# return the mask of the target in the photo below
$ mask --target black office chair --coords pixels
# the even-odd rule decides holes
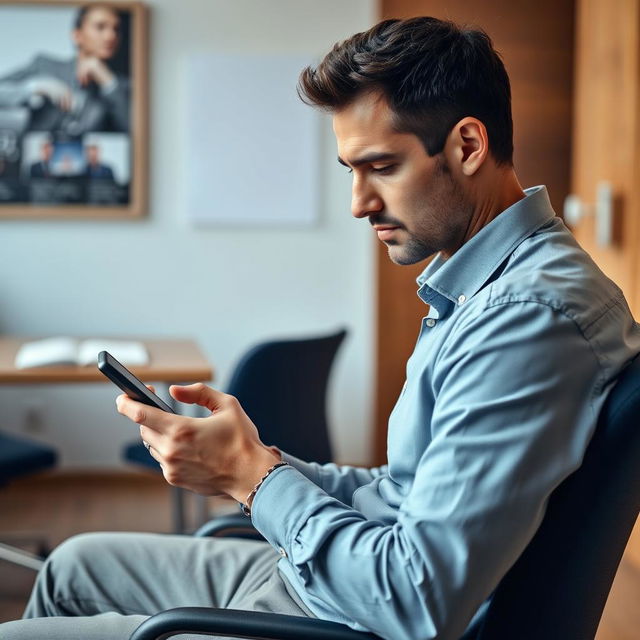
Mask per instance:
[[[523,554],[498,585],[482,618],[470,633],[465,634],[465,640],[586,640],[594,638],[618,565],[640,509],[640,356],[624,372],[606,402],[581,467],[562,483],[552,495],[542,524]],[[254,612],[200,608],[177,608],[152,616],[135,631],[130,640],[163,640],[177,634],[186,632],[247,638],[282,639],[352,640],[376,637],[354,631],[344,626],[320,620]]]
[[[0,433],[0,487],[19,477],[43,471],[55,465],[57,460],[57,452],[51,447],[22,438],[4,433]],[[35,555],[5,543],[0,543],[0,559],[38,571],[42,564],[42,559]],[[39,537],[32,541],[36,542],[41,552],[45,550],[44,540]],[[32,537],[28,536],[30,542]]]
[[[329,335],[307,338],[278,340],[261,343],[248,351],[236,365],[226,392],[237,397],[244,410],[258,427],[262,441],[270,445],[282,446],[288,452],[303,459],[324,462],[332,461],[332,453],[326,415],[326,398],[330,372],[337,352],[346,335],[345,329]],[[124,458],[129,461],[160,472],[159,466],[139,441],[125,445]],[[179,506],[174,504],[175,513],[179,512]]]

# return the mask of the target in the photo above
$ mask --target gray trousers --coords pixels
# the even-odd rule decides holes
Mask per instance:
[[[126,640],[145,618],[159,611],[179,606],[199,606],[273,612],[302,616],[313,616],[287,582],[281,577],[276,565],[279,556],[268,543],[251,541],[151,534],[117,533],[82,534],[68,540],[54,551],[39,574],[22,620],[0,624],[0,639],[5,640]],[[212,637],[185,634],[175,637],[181,640]]]

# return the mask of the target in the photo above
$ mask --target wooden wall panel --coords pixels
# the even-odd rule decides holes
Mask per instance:
[[[464,0],[382,0],[380,6],[381,18],[400,18],[421,15],[428,15],[480,26],[488,32],[502,56],[511,79],[514,123],[515,167],[524,186],[547,184],[556,211],[560,212],[564,197],[569,193],[571,138],[573,60],[574,0],[540,0],[533,5],[527,0],[493,0],[489,2],[472,2]],[[410,267],[398,267],[389,261],[385,246],[380,246],[377,253],[377,361],[375,418],[376,422],[375,463],[383,463],[386,455],[386,434],[388,417],[404,381],[406,361],[414,346],[421,319],[425,314],[425,306],[416,296],[415,279],[426,263]]]

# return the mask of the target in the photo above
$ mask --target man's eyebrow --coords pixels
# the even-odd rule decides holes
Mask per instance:
[[[393,160],[397,159],[397,154],[388,152],[375,152],[353,159],[348,165],[339,155],[337,159],[339,163],[347,167],[355,167],[366,164]]]

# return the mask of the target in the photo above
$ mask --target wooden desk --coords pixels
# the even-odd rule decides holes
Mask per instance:
[[[211,366],[193,340],[179,339],[144,339],[126,337],[143,343],[149,354],[149,364],[144,366],[130,367],[131,371],[144,382],[167,383],[182,383],[205,382],[212,380],[214,373]],[[15,357],[18,350],[23,343],[37,339],[32,337],[0,337],[0,384],[27,384],[112,383],[94,366],[58,366],[15,369]],[[185,529],[184,491],[172,486],[174,530],[178,533],[183,533]],[[203,513],[206,505],[204,503],[198,506]]]
[[[178,339],[152,339],[130,338],[142,342],[148,350],[150,361],[148,365],[130,368],[133,373],[145,382],[186,383],[209,381],[213,379],[213,369],[197,346],[192,340]],[[14,364],[17,351],[22,344],[39,338],[0,337],[0,384],[38,384],[110,382],[95,366],[63,366],[41,367],[26,369],[16,369]]]

